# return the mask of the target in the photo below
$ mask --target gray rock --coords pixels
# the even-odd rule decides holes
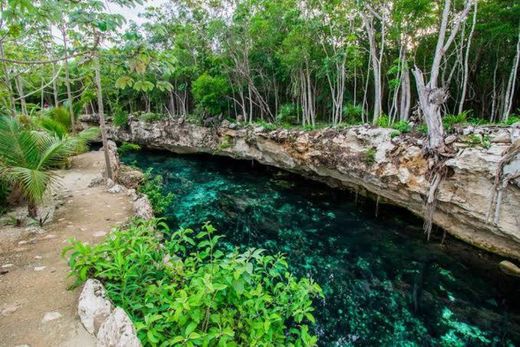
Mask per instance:
[[[490,138],[490,142],[495,143],[510,143],[511,141],[511,135],[509,131],[505,130],[501,130],[495,134]]]
[[[457,140],[457,136],[455,135],[450,135],[446,137],[444,141],[446,145],[449,145],[453,143]]]
[[[106,297],[106,293],[102,283],[94,279],[89,279],[85,284],[79,298],[78,313],[81,321],[87,331],[92,334],[96,334],[102,324],[110,314],[112,311],[112,304]]]
[[[114,184],[110,189],[109,187],[108,192],[114,194],[118,194],[124,191],[125,189],[121,185],[117,184]]]
[[[505,260],[499,263],[499,265],[500,269],[506,274],[511,276],[520,277],[520,268],[512,262]]]
[[[110,189],[115,186],[115,182],[111,179],[107,179],[106,182],[106,186],[107,190]]]
[[[88,187],[92,187],[99,186],[105,183],[105,178],[102,176],[100,175],[92,179],[88,186]]]
[[[134,212],[137,217],[147,220],[152,219],[154,216],[153,210],[151,204],[149,200],[146,196],[143,196],[136,200],[133,205],[134,207]]]
[[[118,177],[118,182],[122,185],[127,188],[134,189],[140,185],[144,179],[144,173],[139,170],[129,167],[130,166],[121,165],[120,171]]]
[[[112,312],[101,326],[97,335],[98,342],[97,347],[139,347],[141,344],[136,334],[136,332],[130,319],[124,310],[118,307]]]

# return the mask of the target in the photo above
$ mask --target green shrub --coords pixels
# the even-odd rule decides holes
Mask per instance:
[[[48,109],[44,114],[44,116],[48,117],[59,123],[68,130],[70,130],[71,126],[71,118],[68,109],[62,106],[58,106],[60,107],[53,107]]]
[[[378,118],[377,122],[377,126],[385,128],[389,128],[391,123],[390,122],[390,118],[386,115],[382,115]]]
[[[367,165],[371,165],[375,163],[375,161],[376,149],[372,147],[368,149],[367,149],[364,154],[365,154],[364,161]]]
[[[118,113],[115,113],[112,122],[113,120],[113,125],[117,126],[118,127],[124,127],[128,125],[128,113],[124,112],[117,112]]]
[[[136,152],[140,150],[141,148],[141,146],[137,144],[130,143],[124,142],[119,146],[117,150],[119,155],[123,155],[130,152]]]
[[[428,133],[428,128],[426,124],[423,123],[417,126],[417,131],[422,134],[425,135],[429,134]]]
[[[468,115],[469,115],[469,111],[465,111],[457,115],[453,115],[449,114],[445,116],[442,120],[443,124],[445,130],[449,132],[452,131],[455,125],[459,125],[467,123]]]
[[[487,149],[491,147],[491,144],[490,139],[488,135],[470,134],[467,139],[466,143],[473,146],[481,146]]]
[[[401,133],[409,133],[411,130],[411,128],[408,122],[403,120],[393,124],[392,127],[393,129],[397,130]]]
[[[397,137],[401,135],[401,132],[398,130],[393,130],[390,135],[391,138],[393,138]]]
[[[363,109],[361,105],[355,105],[351,103],[347,103],[343,108],[343,115],[344,119],[343,122],[349,125],[358,124],[362,122]]]
[[[276,124],[268,122],[261,120],[257,121],[256,120],[255,124],[262,127],[266,130],[268,131],[272,131],[278,129],[278,127]]]
[[[90,277],[97,278],[104,283],[111,300],[127,312],[135,324],[138,335],[144,346],[316,346],[317,338],[309,333],[309,325],[314,323],[312,300],[322,295],[320,287],[309,278],[296,279],[289,271],[286,259],[280,255],[266,255],[263,250],[251,248],[242,253],[236,249],[229,251],[219,245],[220,236],[214,235],[215,229],[207,223],[199,233],[189,229],[182,229],[172,234],[171,238],[161,244],[158,232],[169,233],[164,223],[153,221],[134,221],[126,230],[115,230],[102,244],[90,245],[75,241],[63,251],[70,255],[71,274],[76,277],[78,284]]]
[[[285,124],[292,125],[296,123],[298,110],[296,105],[292,103],[287,103],[289,104],[283,104],[280,108],[280,109],[276,118],[277,123],[281,124]]]
[[[520,122],[520,116],[516,115],[510,115],[508,119],[504,121],[502,121],[498,124],[508,125],[511,125]]]
[[[159,175],[153,176],[151,168],[145,172],[144,177],[144,181],[139,188],[139,192],[145,194],[149,199],[153,209],[156,214],[160,215],[164,214],[166,210],[171,204],[174,198],[174,194],[170,192],[171,193],[165,194],[163,193],[164,187],[163,177]]]
[[[216,115],[222,114],[226,112],[228,103],[226,97],[230,88],[228,80],[222,76],[212,76],[206,73],[204,73],[195,80],[192,85],[192,91],[196,106],[203,114]]]
[[[0,176],[0,215],[1,215],[6,212],[7,208],[7,201],[9,194],[11,191],[11,185],[3,179]]]
[[[151,123],[154,122],[162,120],[167,116],[159,113],[147,112],[142,114],[139,117],[140,120]]]

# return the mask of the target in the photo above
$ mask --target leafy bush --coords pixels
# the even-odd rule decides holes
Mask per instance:
[[[139,117],[140,120],[151,123],[154,122],[159,121],[165,118],[166,116],[166,115],[158,113],[147,112],[142,114]]]
[[[140,150],[141,149],[140,145],[126,142],[125,142],[119,146],[117,150],[119,155],[123,155],[129,152],[135,152]]]
[[[151,168],[145,172],[144,176],[144,180],[143,184],[139,188],[139,192],[145,194],[149,199],[153,209],[158,215],[162,215],[171,204],[174,197],[174,193],[163,194],[164,186],[163,177],[159,175],[153,176]]]
[[[281,106],[277,116],[276,117],[276,121],[281,124],[285,124],[292,125],[296,123],[297,115],[297,107],[296,105],[292,103],[287,103],[289,104],[284,104]]]
[[[390,118],[386,115],[382,115],[378,118],[377,122],[377,126],[385,128],[389,128],[390,126]]]
[[[278,127],[276,124],[267,122],[262,120],[260,120],[256,122],[255,121],[256,125],[263,127],[265,130],[270,131],[276,130]]]
[[[364,154],[365,154],[364,161],[367,165],[371,165],[375,163],[375,161],[376,149],[372,147],[372,148],[367,149]]]
[[[50,118],[55,121],[59,123],[68,130],[70,130],[71,126],[71,118],[68,109],[62,106],[58,106],[60,107],[53,107],[48,109],[44,114],[44,116]]]
[[[510,125],[520,122],[520,116],[516,115],[510,115],[507,120],[499,122],[501,123],[499,124]]]
[[[114,114],[113,120],[113,124],[118,127],[125,127],[127,124],[128,126],[128,118],[129,118],[127,113],[122,111]]]
[[[196,106],[203,114],[216,115],[222,114],[226,111],[227,105],[226,97],[230,88],[228,80],[222,76],[213,77],[206,73],[204,73],[192,83],[192,91]]]
[[[397,130],[401,133],[407,133],[411,131],[411,128],[408,122],[403,120],[393,124],[392,127],[393,129]]]
[[[442,121],[443,121],[443,125],[445,129],[445,130],[449,132],[453,130],[454,126],[462,124],[467,123],[468,115],[469,115],[469,111],[465,111],[457,115],[453,115],[449,114],[445,116],[444,117]]]
[[[135,221],[125,230],[116,230],[102,243],[94,246],[75,241],[63,251],[70,254],[71,273],[79,283],[92,276],[104,282],[109,296],[115,304],[122,307],[132,317],[143,346],[311,346],[316,345],[317,338],[309,334],[309,324],[314,323],[312,299],[322,295],[320,287],[309,278],[296,279],[288,270],[288,264],[282,255],[265,255],[263,250],[251,248],[241,254],[237,249],[226,251],[218,245],[221,236],[214,235],[215,229],[209,224],[204,225],[199,233],[186,228],[174,232],[169,240],[161,244],[157,232],[168,232],[166,224],[153,221]]]
[[[467,143],[473,146],[481,146],[487,149],[491,146],[491,142],[489,137],[488,135],[470,134],[466,142]]]
[[[361,105],[355,105],[351,103],[347,103],[343,108],[343,112],[344,122],[347,124],[358,124],[362,122],[362,119],[363,109]]]

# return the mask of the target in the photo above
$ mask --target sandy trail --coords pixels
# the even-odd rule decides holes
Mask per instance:
[[[77,315],[77,303],[80,289],[66,290],[73,281],[68,276],[68,266],[65,259],[61,257],[62,250],[67,244],[67,240],[73,238],[92,243],[100,241],[113,227],[126,221],[132,214],[132,206],[129,198],[125,193],[113,194],[106,192],[104,186],[88,187],[88,183],[103,170],[103,152],[89,152],[73,158],[71,170],[60,171],[62,185],[59,192],[65,196],[65,204],[57,210],[53,222],[45,226],[46,234],[19,239],[7,245],[2,245],[0,256],[0,270],[10,271],[0,276],[0,346],[16,346],[20,345],[39,346],[95,346],[95,340],[84,330]],[[53,320],[45,321],[45,315]]]

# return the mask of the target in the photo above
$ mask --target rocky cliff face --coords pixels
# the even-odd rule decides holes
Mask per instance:
[[[401,206],[420,216],[424,215],[424,202],[430,186],[427,175],[428,169],[433,163],[423,155],[421,139],[403,136],[391,137],[392,130],[362,126],[341,130],[329,129],[307,132],[296,130],[282,130],[268,131],[260,127],[249,127],[243,128],[227,123],[215,128],[207,128],[176,120],[147,123],[132,119],[126,129],[111,127],[109,133],[113,140],[137,143],[149,148],[168,150],[177,153],[207,153],[251,160],[291,171],[336,187],[348,188],[366,195],[377,196],[383,201]],[[494,183],[495,172],[503,154],[517,137],[520,129],[512,128],[465,128],[462,135],[447,139],[456,151],[456,155],[447,162],[449,174],[439,187],[437,203],[433,221],[454,236],[476,246],[501,255],[520,259],[520,180],[513,181],[502,191],[497,223],[487,220]],[[490,148],[468,144],[471,133],[486,134],[485,138],[490,142]],[[518,171],[520,167],[520,155],[504,168],[504,172]]]

